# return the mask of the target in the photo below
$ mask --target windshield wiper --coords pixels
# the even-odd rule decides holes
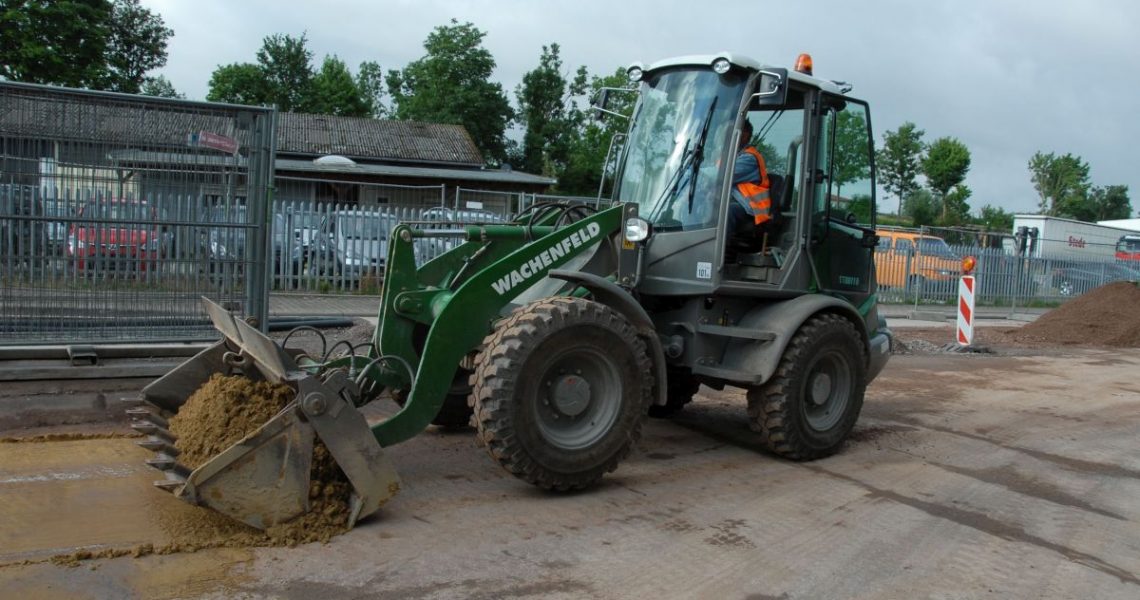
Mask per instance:
[[[690,215],[692,212],[692,206],[695,193],[695,183],[699,167],[703,159],[703,151],[712,117],[719,97],[714,97],[711,103],[703,123],[700,135],[695,146],[692,158],[692,165],[689,185],[688,202],[688,208]]]

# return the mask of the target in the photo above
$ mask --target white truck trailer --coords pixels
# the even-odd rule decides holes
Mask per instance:
[[[1027,255],[1034,257],[1070,260],[1099,261],[1111,260],[1115,258],[1117,245],[1123,236],[1136,234],[1136,230],[1042,215],[1015,215],[1013,230],[1015,236],[1028,232],[1030,240],[1026,245]],[[1036,240],[1032,241],[1034,228],[1036,231]]]

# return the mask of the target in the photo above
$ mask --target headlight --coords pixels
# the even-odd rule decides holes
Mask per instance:
[[[224,245],[215,241],[210,242],[211,253],[215,256],[226,256],[227,251]]]
[[[714,72],[720,75],[727,73],[731,69],[731,64],[728,59],[721,57],[714,60],[712,64],[712,68]]]
[[[629,81],[634,83],[638,82],[642,79],[643,75],[643,69],[637,66],[633,66],[628,69],[627,73]]]
[[[160,246],[160,240],[153,237],[143,245],[143,249],[147,251],[155,251],[159,250]]]
[[[649,223],[645,220],[637,217],[626,219],[624,233],[626,241],[635,242],[641,242],[648,238],[650,229]]]

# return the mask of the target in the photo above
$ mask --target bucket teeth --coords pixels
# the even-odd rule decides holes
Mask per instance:
[[[185,480],[171,479],[166,479],[153,482],[155,487],[173,494],[180,487],[185,484]]]
[[[143,407],[127,409],[126,413],[133,418],[139,421],[147,421],[165,429],[169,427],[168,421],[148,408]]]
[[[144,461],[148,465],[165,472],[169,475],[173,475],[184,479],[190,475],[193,470],[180,463],[172,456],[162,453],[158,453],[155,457]]]
[[[145,440],[137,442],[138,445],[154,452],[168,455],[172,457],[176,457],[181,453],[176,447],[164,440],[154,436]]]

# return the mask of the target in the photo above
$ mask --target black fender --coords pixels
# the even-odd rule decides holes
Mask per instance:
[[[595,300],[617,311],[630,320],[646,344],[653,364],[654,388],[654,405],[664,405],[666,400],[666,365],[664,352],[654,324],[648,313],[629,292],[606,278],[585,272],[564,270],[552,270],[547,275],[552,278],[560,279],[589,290]]]
[[[840,314],[852,322],[859,332],[863,342],[865,352],[869,354],[867,328],[863,319],[851,304],[838,298],[821,294],[808,294],[784,301],[758,306],[747,312],[736,326],[744,329],[761,330],[773,333],[775,337],[764,343],[757,343],[753,340],[734,338],[727,347],[722,365],[725,369],[747,375],[748,381],[741,382],[752,385],[759,385],[771,378],[793,336],[807,320],[818,314],[828,312]]]

